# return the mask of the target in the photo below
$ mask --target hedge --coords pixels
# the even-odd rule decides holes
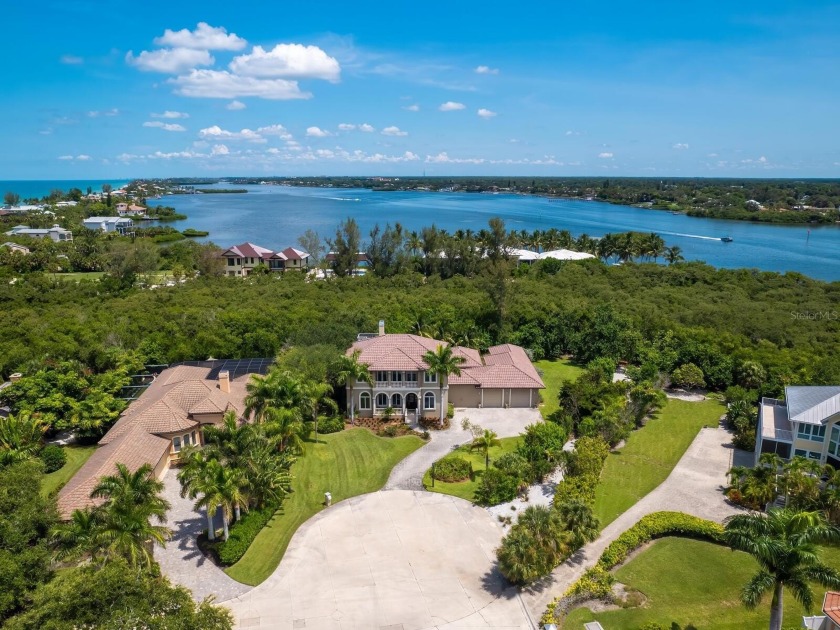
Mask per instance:
[[[330,434],[344,430],[345,426],[344,420],[338,416],[319,420],[318,425],[318,434]]]
[[[44,447],[41,451],[39,455],[44,464],[45,473],[52,473],[62,468],[66,463],[66,454],[63,448],[57,445],[51,444]]]
[[[560,597],[551,602],[542,617],[541,624],[559,623],[558,617],[563,616],[572,603],[589,598],[604,598],[609,597],[614,580],[609,571],[626,560],[629,554],[651,540],[667,536],[677,536],[709,541],[718,544],[724,544],[724,529],[721,524],[679,512],[664,511],[649,514],[640,519],[635,525],[623,533],[605,549],[595,566],[591,568]]]
[[[225,566],[233,565],[243,556],[255,538],[277,511],[277,507],[271,505],[259,510],[253,509],[247,513],[243,514],[240,520],[232,525],[229,529],[229,537],[227,541],[222,540],[215,544],[215,551],[220,563]]]
[[[464,458],[459,456],[447,456],[437,461],[432,468],[433,476],[436,480],[447,482],[458,482],[467,480],[472,478],[473,471],[471,462]]]
[[[574,501],[580,502],[590,506],[594,503],[596,490],[604,463],[609,453],[609,446],[601,437],[584,437],[577,440],[575,444],[575,450],[568,461],[563,480],[557,485],[554,498],[554,505]]]

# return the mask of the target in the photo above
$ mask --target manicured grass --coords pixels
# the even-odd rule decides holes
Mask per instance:
[[[560,387],[564,380],[576,380],[584,369],[568,360],[542,360],[534,363],[535,367],[541,372],[543,381],[546,387],[541,393],[543,404],[540,409],[544,419],[559,408],[558,396]]]
[[[748,610],[740,603],[740,590],[757,571],[758,565],[749,555],[706,542],[679,538],[664,538],[656,542],[615,572],[617,580],[643,593],[648,599],[644,607],[594,613],[582,607],[569,614],[563,625],[564,629],[581,629],[584,623],[596,620],[611,630],[637,629],[646,623],[655,622],[666,628],[726,629],[766,628],[769,622],[770,596],[754,610]],[[784,627],[801,627],[801,620],[804,610],[786,593]],[[829,566],[840,566],[840,547],[823,550],[822,559]],[[821,603],[824,591],[821,587],[814,587],[815,603]]]
[[[405,457],[425,443],[415,435],[395,438],[379,438],[366,429],[356,428],[332,434],[318,436],[318,442],[308,441],[305,453],[292,467],[292,492],[278,512],[260,533],[240,561],[225,571],[234,579],[248,585],[257,585],[269,577],[279,564],[293,535],[300,525],[324,508],[324,492],[331,492],[333,503],[355,496],[379,490],[386,482],[392,468]]]
[[[473,480],[451,483],[435,480],[432,488],[431,470],[424,475],[423,483],[427,490],[455,496],[470,501],[474,501],[474,493],[480,481],[485,469],[485,459],[482,451],[476,450],[471,452],[467,446],[462,446],[452,452],[472,463],[474,474]],[[494,460],[504,454],[515,451],[523,438],[518,437],[500,438],[500,446],[491,448],[489,452],[491,468]]]
[[[610,454],[606,461],[596,493],[594,512],[604,527],[665,480],[703,426],[717,426],[720,415],[725,412],[723,405],[716,401],[691,402],[669,399],[662,411],[642,428],[632,432],[624,447]]]
[[[41,495],[47,496],[58,489],[72,477],[93,453],[96,449],[96,445],[85,446],[71,445],[63,448],[67,458],[65,464],[61,469],[45,475],[42,481],[41,488]]]
[[[60,273],[54,274],[54,278],[65,281],[72,281],[76,282],[84,280],[93,281],[99,281],[104,274],[104,272],[68,272],[64,273]]]

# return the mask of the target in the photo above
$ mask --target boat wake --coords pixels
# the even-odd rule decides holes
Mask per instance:
[[[700,239],[703,240],[719,241],[722,239],[719,237],[714,237],[699,235],[681,233],[662,231],[661,234],[690,238]]]
[[[339,201],[348,201],[357,202],[361,201],[360,198],[354,198],[334,197],[327,197],[327,199]]]

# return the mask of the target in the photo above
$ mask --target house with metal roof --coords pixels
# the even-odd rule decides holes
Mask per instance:
[[[265,265],[271,272],[300,271],[308,270],[310,254],[304,251],[290,247],[278,252],[247,242],[231,247],[220,254],[225,260],[225,274],[232,277],[249,275],[257,265]]]
[[[434,352],[440,346],[449,346],[447,342],[410,334],[385,334],[384,322],[380,322],[378,334],[360,334],[358,339],[347,351],[348,355],[359,351],[359,362],[367,365],[373,381],[372,387],[363,381],[354,382],[352,400],[347,386],[348,402],[360,417],[382,416],[389,407],[395,416],[411,421],[423,415],[436,416],[450,404],[459,408],[506,407],[532,408],[537,406],[541,399],[539,392],[546,387],[525,351],[521,347],[508,344],[491,347],[485,355],[472,348],[453,346],[453,354],[463,359],[460,369],[461,374],[443,377],[442,388],[437,374],[430,372],[423,356],[428,352]]]
[[[57,500],[60,517],[69,520],[73,511],[95,505],[90,493],[101,477],[116,473],[116,463],[125,464],[132,472],[147,463],[152,467],[155,478],[162,479],[171,465],[179,462],[181,450],[186,446],[203,444],[203,428],[210,424],[217,425],[221,423],[226,412],[231,411],[243,420],[245,405],[246,385],[252,373],[265,373],[271,360],[211,360],[174,366],[161,372],[154,381],[126,410],[99,442],[97,449],[59,493]]]
[[[83,224],[85,228],[96,231],[100,231],[104,233],[114,233],[125,234],[131,231],[134,226],[132,219],[120,216],[95,216],[84,219]]]
[[[31,228],[25,225],[19,225],[4,234],[11,236],[23,236],[41,239],[48,238],[56,242],[71,242],[73,239],[72,232],[61,227],[55,223],[52,228]]]
[[[787,386],[785,390],[785,400],[763,398],[759,408],[755,453],[756,463],[762,453],[775,453],[785,459],[799,456],[840,469],[840,386]]]

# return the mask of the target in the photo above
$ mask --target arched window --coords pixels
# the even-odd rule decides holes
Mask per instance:
[[[376,399],[376,404],[377,408],[384,408],[388,407],[388,398],[387,394],[383,393],[378,393]]]
[[[367,410],[371,408],[371,398],[370,393],[366,392],[361,392],[359,399],[359,408]]]
[[[427,392],[424,396],[424,409],[429,410],[435,409],[435,395],[431,392]]]
[[[398,393],[392,394],[391,402],[391,406],[396,409],[402,409],[402,395]]]

